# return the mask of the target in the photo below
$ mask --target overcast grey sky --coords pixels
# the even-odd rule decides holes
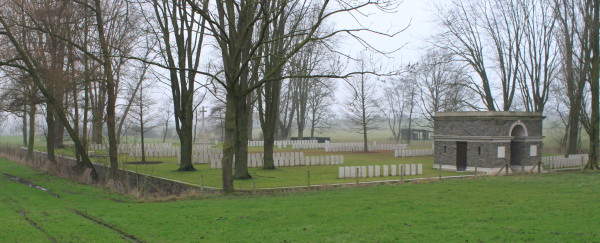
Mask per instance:
[[[355,15],[363,26],[380,31],[392,33],[407,27],[404,31],[393,38],[389,38],[372,34],[362,34],[373,46],[381,50],[390,51],[403,47],[401,50],[392,55],[394,58],[393,63],[397,66],[416,62],[419,56],[423,51],[425,45],[424,41],[430,36],[435,33],[435,25],[433,22],[434,16],[432,11],[433,5],[433,0],[404,0],[395,13],[383,13],[372,9],[372,14],[365,16]],[[347,15],[343,16],[338,16],[335,21],[336,28],[355,29],[358,25],[357,20]],[[352,53],[362,50],[362,48],[357,48],[357,43],[348,38],[344,41],[346,46],[342,48]]]

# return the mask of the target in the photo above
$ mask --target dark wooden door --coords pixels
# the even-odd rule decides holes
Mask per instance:
[[[467,142],[457,142],[457,146],[456,163],[457,171],[465,171],[467,166]]]

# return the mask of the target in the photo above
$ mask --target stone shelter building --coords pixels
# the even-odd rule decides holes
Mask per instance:
[[[438,168],[441,163],[442,170],[474,171],[477,166],[477,171],[496,172],[508,164],[515,171],[519,171],[523,168],[530,169],[534,167],[541,158],[542,146],[542,122],[545,117],[540,113],[522,112],[488,111],[478,112],[439,112],[434,115],[434,167]]]

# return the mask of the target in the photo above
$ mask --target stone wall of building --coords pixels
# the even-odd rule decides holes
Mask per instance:
[[[501,167],[505,165],[507,161],[510,161],[511,157],[508,148],[510,148],[510,142],[501,142],[479,141],[469,141],[467,144],[467,166],[474,167]],[[436,164],[441,163],[445,165],[456,165],[456,152],[457,154],[456,142],[444,141],[435,141],[434,158]],[[505,157],[503,158],[498,158],[498,146],[504,146],[506,150]],[[446,152],[444,152],[444,145],[446,148]]]
[[[467,167],[482,167],[495,168],[502,167],[511,162],[515,165],[522,165],[527,166],[534,165],[541,157],[542,121],[544,117],[537,113],[513,112],[452,112],[448,113],[438,113],[434,118],[434,149],[435,163],[445,165],[456,166],[457,142],[467,142]],[[523,125],[527,133],[527,137],[516,137],[511,135],[512,129],[516,125]],[[537,145],[537,153],[532,156],[530,152],[531,145]],[[504,156],[499,158],[498,152],[500,146],[504,147]],[[516,150],[512,150],[515,144]]]
[[[501,118],[497,119],[489,118],[467,117],[461,120],[459,117],[445,117],[441,118],[435,118],[435,129],[434,133],[436,136],[443,135],[477,136],[509,136],[510,134],[512,125],[518,120],[516,119]],[[542,124],[540,119],[524,118],[519,120],[526,126],[529,136],[541,136],[542,132]]]

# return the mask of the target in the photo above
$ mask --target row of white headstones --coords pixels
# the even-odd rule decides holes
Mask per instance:
[[[399,150],[395,150],[394,155],[396,157],[405,157],[424,156],[428,156],[433,155],[433,149],[401,149]]]
[[[292,145],[292,146],[296,145],[307,144],[316,144],[319,142],[316,140],[274,140],[274,145],[280,147],[278,148],[289,146],[287,145]],[[251,147],[263,147],[264,145],[264,141],[256,140],[252,140],[254,141],[248,141],[248,146]]]
[[[401,175],[422,175],[422,164],[401,164],[397,165],[352,166],[339,167],[338,178],[354,178],[359,177],[363,178],[370,177],[381,177]],[[344,164],[344,157],[341,155],[317,156],[306,156],[301,152],[274,153],[275,167],[302,166],[329,165],[335,165]],[[158,157],[179,156],[179,148],[166,143],[164,144],[148,144],[145,148],[147,149],[146,156],[151,157]],[[211,153],[201,148],[197,148],[200,153],[195,156],[195,162],[199,164],[200,160],[210,162],[212,169],[218,169],[222,168],[222,153]],[[411,149],[413,150],[402,149],[395,152],[396,157],[428,155],[432,149]],[[249,155],[248,162],[249,167],[263,167],[263,154],[254,153]],[[123,150],[128,149],[131,156],[140,156],[141,150],[139,145],[121,146]],[[340,149],[348,149],[349,147],[362,146],[362,143],[345,143],[332,146]],[[386,145],[381,144],[376,147],[388,146],[391,148],[399,146],[394,144]],[[317,144],[312,141],[308,141],[304,143],[295,143],[298,144]],[[99,146],[92,149],[102,149]]]
[[[579,166],[584,167],[587,163],[589,159],[589,158],[588,154],[570,154],[566,159],[563,155],[555,156],[542,157],[542,163],[546,166],[552,169],[575,167]]]
[[[274,163],[276,167],[308,166],[329,165],[338,165],[344,163],[344,159],[343,155],[330,155],[326,156],[316,156],[294,157],[274,157]],[[253,168],[261,167],[264,165],[263,158],[254,158],[248,157],[248,167]],[[213,159],[210,161],[211,169],[218,169],[222,168],[222,159]]]
[[[358,166],[347,166],[338,168],[338,178],[342,179],[345,178],[355,178],[380,177],[384,177],[406,175],[422,175],[423,171],[423,167],[422,164],[400,164],[396,165],[390,165]]]
[[[336,152],[357,151],[364,151],[364,143],[358,142],[353,143],[329,143],[325,145],[325,152]],[[403,149],[407,148],[407,144],[373,144],[368,146],[368,151],[385,151]]]

